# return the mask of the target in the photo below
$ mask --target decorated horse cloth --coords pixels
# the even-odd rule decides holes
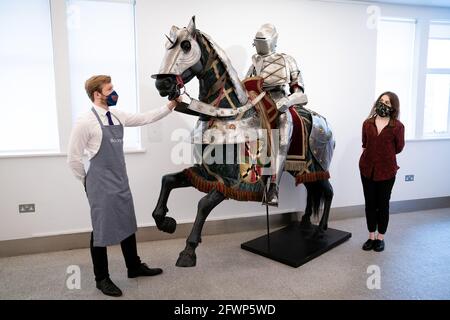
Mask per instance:
[[[213,190],[219,191],[227,198],[242,201],[262,201],[264,186],[262,171],[272,165],[267,160],[270,156],[272,143],[269,138],[264,141],[260,140],[231,145],[201,145],[202,162],[182,171],[186,177],[198,191],[207,193]],[[293,119],[293,133],[291,143],[286,162],[285,168],[295,179],[296,185],[306,182],[313,182],[319,180],[325,180],[329,178],[329,173],[321,168],[315,160],[308,143],[308,137],[311,130],[311,111],[299,106],[292,106],[289,111]],[[277,128],[278,111],[273,100],[267,94],[254,106],[260,117],[260,128],[269,130]],[[251,100],[263,92],[262,85],[263,79],[259,77],[246,78],[243,83]],[[230,154],[234,159],[229,160]]]
[[[248,162],[248,158],[253,158],[255,154],[251,153],[247,143],[234,145],[214,146],[214,153],[221,149],[222,154],[230,154],[226,148],[234,147],[233,153],[237,154],[240,147],[245,147],[245,161],[238,161],[236,157],[233,164],[214,163],[202,162],[184,170],[183,172],[187,178],[195,188],[202,192],[208,193],[213,190],[219,191],[227,198],[242,201],[262,201],[264,186],[261,173],[263,165],[258,162],[254,163]],[[212,145],[202,145],[202,153],[207,154],[211,152],[207,149]]]
[[[309,139],[312,127],[312,115],[313,111],[307,109],[302,106],[295,105],[289,109],[294,123],[292,138],[285,166],[285,171],[288,171],[295,179],[295,185],[323,180],[328,180],[330,177],[329,171],[322,168],[319,164],[313,153],[311,144]],[[297,132],[301,130],[301,134]]]

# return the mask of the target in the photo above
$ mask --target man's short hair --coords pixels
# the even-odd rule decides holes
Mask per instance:
[[[94,101],[94,92],[99,91],[97,92],[101,92],[104,84],[112,83],[111,82],[111,77],[107,75],[97,75],[90,77],[85,83],[85,89],[88,96],[93,103]]]

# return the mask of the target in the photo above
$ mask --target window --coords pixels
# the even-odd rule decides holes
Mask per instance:
[[[120,96],[116,108],[133,113],[137,111],[137,80],[136,65],[134,4],[129,1],[107,1],[67,0],[67,24],[69,47],[73,121],[80,113],[90,110],[91,103],[84,89],[84,82],[91,76],[97,74],[106,74],[111,76],[114,87]],[[126,148],[136,148],[140,146],[139,128],[125,128],[125,138],[124,143]],[[106,11],[107,14],[98,14]]]
[[[450,131],[449,128],[450,78],[450,23],[440,22],[431,22],[429,28],[428,51],[427,58],[426,81],[426,85],[424,109],[424,122],[423,127],[425,136],[448,135]]]
[[[0,86],[2,93],[2,100],[0,106],[3,119],[0,129],[0,153],[21,153],[49,151],[59,151],[59,141],[55,91],[55,78],[53,64],[53,55],[51,22],[49,0],[23,0],[21,1],[0,1]]]
[[[413,123],[413,108],[412,93],[415,33],[416,25],[416,20],[392,19],[385,18],[380,20],[378,25],[377,44],[376,77],[376,99],[383,91],[390,91],[395,92],[398,96],[401,104],[400,119],[406,124]],[[406,126],[406,136],[413,136],[413,126]]]
[[[401,107],[400,118],[405,125],[406,137],[419,139],[424,138],[450,137],[450,114],[449,110],[450,98],[450,21],[430,21],[426,19],[415,20],[411,19],[404,19],[382,18],[379,24],[377,43],[376,94],[389,90],[398,93]]]

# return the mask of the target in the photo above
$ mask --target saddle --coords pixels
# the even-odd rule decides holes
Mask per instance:
[[[293,121],[293,126],[292,137],[290,146],[285,164],[285,171],[304,171],[307,165],[306,160],[308,137],[308,131],[304,121],[311,122],[303,118],[299,113],[296,106],[292,106],[288,109]],[[274,101],[267,93],[255,107],[262,120],[263,128],[267,130],[278,128],[278,122],[277,120],[279,112]],[[251,77],[246,79],[242,82],[248,93],[250,99],[252,99],[264,92],[263,85],[264,79],[261,77]]]

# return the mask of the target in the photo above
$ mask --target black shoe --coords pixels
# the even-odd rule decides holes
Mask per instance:
[[[385,246],[384,240],[375,240],[375,241],[374,245],[373,250],[377,252],[382,252],[384,250]]]
[[[96,281],[96,285],[97,289],[101,290],[103,294],[110,296],[117,297],[122,296],[122,291],[112,282],[110,278],[106,278],[100,281]]]
[[[374,247],[375,240],[369,239],[363,244],[362,248],[363,250],[368,251],[372,250]]]
[[[135,278],[141,276],[153,276],[161,274],[163,271],[162,269],[158,268],[149,268],[146,263],[142,263],[140,266],[135,269],[129,269],[128,272],[128,278]]]
[[[274,183],[271,183],[269,187],[269,189],[267,193],[267,197],[264,202],[265,204],[278,207],[278,196],[279,190],[278,186]]]

